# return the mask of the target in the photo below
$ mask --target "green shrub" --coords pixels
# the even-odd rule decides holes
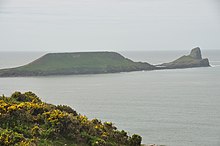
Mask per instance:
[[[16,92],[12,94],[11,97],[11,98],[17,100],[15,101],[24,102],[36,102],[34,103],[38,102],[42,102],[41,101],[35,94],[31,92],[27,92],[23,94],[20,93],[22,92]]]
[[[0,145],[8,146],[13,145],[14,145],[23,141],[25,141],[25,139],[22,134],[20,134],[16,132],[14,132],[10,130],[6,129],[6,130],[1,131],[0,138]]]
[[[134,136],[133,134],[129,141],[129,144],[132,146],[140,146],[141,145],[142,137],[138,135],[134,134]]]
[[[75,116],[77,116],[77,112],[70,107],[66,105],[58,105],[55,107],[61,111],[69,113],[71,113]]]
[[[41,135],[42,138],[45,139],[56,139],[54,138],[55,134],[54,136],[55,130],[54,128],[50,128],[48,129],[42,130]]]

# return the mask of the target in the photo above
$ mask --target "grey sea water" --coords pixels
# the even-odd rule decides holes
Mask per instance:
[[[57,76],[43,77],[32,77],[0,78],[0,94],[9,95],[15,91],[32,91],[42,98],[43,101],[49,102],[55,104],[66,104],[72,107],[80,113],[86,115],[90,118],[98,118],[104,121],[112,121],[119,129],[123,129],[130,132],[130,134],[137,133],[143,137],[143,143],[150,143],[163,144],[169,146],[220,146],[220,51],[215,50],[203,51],[203,56],[209,58],[213,67],[203,68],[165,70],[155,71],[144,71],[125,73],[90,75]],[[153,64],[170,61],[184,54],[188,54],[188,51],[160,51],[136,52],[121,52],[123,55],[136,61],[147,61]],[[44,54],[40,52],[30,53],[32,52],[0,52],[0,68],[8,67],[12,67],[25,64],[35,59]]]

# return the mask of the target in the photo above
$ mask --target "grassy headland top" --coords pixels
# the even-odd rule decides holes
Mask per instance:
[[[155,68],[154,66],[147,63],[137,62],[133,62],[132,60],[128,59],[117,53],[113,52],[80,52],[78,53],[51,53],[47,54],[36,60],[26,65],[19,67],[8,69],[0,70],[0,76],[34,76],[53,75],[57,75],[80,74],[89,74],[106,73],[123,72],[143,70],[151,70]]]

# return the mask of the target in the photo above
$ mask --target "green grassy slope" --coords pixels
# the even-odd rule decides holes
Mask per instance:
[[[166,68],[183,68],[198,67],[205,67],[209,66],[209,62],[208,59],[196,59],[192,57],[189,55],[187,56],[183,56],[172,62],[168,63],[161,64],[163,65],[161,66],[166,66]]]
[[[74,110],[68,106],[60,105],[57,106],[43,102],[35,94],[31,92],[27,92],[23,94],[19,92],[15,92],[11,97],[0,96],[0,145],[3,146],[58,146],[115,146],[140,146],[142,138],[138,135],[134,134],[135,135],[129,136],[124,130],[120,131],[110,122],[106,122],[102,123],[100,120],[96,119],[90,120],[85,116],[79,114]]]
[[[85,74],[102,73],[123,72],[130,71],[147,70],[151,70],[155,68],[155,67],[147,63],[135,62],[126,58],[119,54],[114,52],[81,52],[77,53],[50,53],[45,55],[29,64],[20,67],[9,69],[0,70],[0,76],[27,76],[48,75],[71,74]]]

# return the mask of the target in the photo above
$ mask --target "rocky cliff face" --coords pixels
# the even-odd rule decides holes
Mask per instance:
[[[188,55],[195,59],[202,59],[201,51],[199,47],[192,49],[190,55]]]
[[[181,57],[174,61],[167,63],[162,64],[159,66],[163,66],[163,68],[171,69],[180,68],[184,68],[201,67],[206,67],[210,66],[209,64],[209,60],[207,58],[203,59],[202,60],[202,56],[201,51],[199,47],[192,49],[189,55],[185,55]]]

